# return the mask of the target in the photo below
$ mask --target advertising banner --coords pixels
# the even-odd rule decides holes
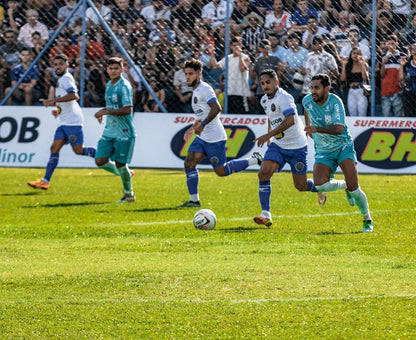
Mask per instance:
[[[358,170],[362,173],[416,173],[416,118],[347,117],[347,123],[354,141],[358,162]],[[49,151],[58,122],[51,114],[51,109],[39,106],[31,107],[0,107],[0,167],[45,167],[49,157]],[[184,132],[194,123],[194,116],[189,114],[135,113],[134,120],[137,131],[137,135],[133,159],[131,164],[132,168],[183,168],[183,163],[189,143],[185,143],[183,139]],[[268,126],[267,117],[260,115],[222,115],[221,119],[226,130],[228,138],[227,145],[227,159],[248,157],[255,151],[265,152],[266,146],[260,149],[253,142],[255,138],[267,132]],[[94,114],[98,109],[84,107],[84,146],[96,146],[104,127],[94,118]],[[75,155],[68,144],[60,152],[59,167],[74,167],[91,168],[95,167],[94,161],[88,157]],[[308,167],[311,172],[314,162],[313,141],[309,139]],[[199,168],[212,168],[206,161]]]

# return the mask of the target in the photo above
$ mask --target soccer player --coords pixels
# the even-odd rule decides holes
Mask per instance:
[[[68,71],[68,57],[64,54],[59,54],[53,58],[53,66],[58,78],[55,90],[55,98],[43,101],[45,106],[57,106],[51,111],[55,118],[60,118],[60,122],[54,136],[54,140],[51,147],[51,152],[44,177],[40,180],[32,181],[28,182],[28,185],[36,189],[49,190],[49,183],[53,173],[59,162],[59,151],[65,144],[70,143],[74,152],[79,155],[88,156],[94,158],[96,151],[94,147],[83,147],[84,137],[82,128],[83,120],[83,115],[80,107],[78,103],[79,97],[77,87],[74,78]]]
[[[290,164],[294,186],[300,191],[306,191],[317,192],[319,205],[324,205],[326,201],[326,196],[325,192],[318,192],[312,180],[307,178],[307,163],[306,159],[307,149],[307,138],[304,132],[304,126],[300,118],[297,113],[296,105],[293,97],[279,86],[279,80],[275,71],[271,69],[265,69],[260,74],[260,80],[262,88],[265,94],[261,99],[261,104],[265,111],[268,118],[269,126],[269,132],[255,139],[256,144],[261,147],[265,142],[269,145],[264,157],[258,176],[259,180],[259,196],[262,212],[260,216],[254,217],[254,222],[270,227],[272,224],[272,220],[270,208],[271,184],[270,180],[275,172],[280,172],[286,163]]]
[[[318,190],[328,192],[345,188],[348,201],[350,205],[357,205],[363,217],[363,227],[362,232],[372,232],[374,225],[370,215],[367,198],[365,194],[361,189],[358,182],[357,160],[352,138],[345,123],[345,110],[341,99],[334,94],[330,93],[330,79],[328,75],[324,74],[318,74],[312,77],[311,84],[311,94],[305,96],[302,103],[304,108],[306,126],[305,130],[309,136],[313,136],[315,148],[315,162],[313,174],[315,185]],[[339,165],[346,180],[339,180],[331,179]]]
[[[185,62],[184,67],[185,75],[188,86],[193,89],[192,106],[196,116],[196,122],[184,133],[184,140],[189,141],[194,133],[197,135],[190,145],[188,151],[184,164],[190,200],[177,208],[194,207],[200,207],[198,188],[199,180],[199,174],[196,166],[207,156],[216,174],[221,177],[245,170],[249,165],[261,164],[262,159],[262,155],[255,151],[250,158],[239,160],[232,160],[226,163],[226,142],[227,136],[219,117],[221,110],[220,105],[213,89],[210,85],[201,80],[203,64],[200,60],[192,59]]]
[[[98,143],[95,159],[97,166],[121,177],[123,188],[123,197],[116,203],[134,202],[135,198],[131,180],[133,173],[129,168],[127,164],[131,162],[135,141],[136,133],[133,121],[133,96],[132,87],[127,79],[122,77],[123,69],[123,59],[118,57],[113,57],[108,60],[107,72],[110,78],[106,85],[105,96],[106,106],[94,114],[97,119],[102,124],[104,114],[107,115],[106,124],[102,135]]]

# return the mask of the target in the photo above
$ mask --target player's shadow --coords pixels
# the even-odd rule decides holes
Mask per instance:
[[[361,232],[360,231],[344,232],[340,232],[332,230],[330,231],[322,231],[315,234],[318,236],[335,235],[342,235],[357,234],[361,234]]]
[[[17,196],[30,196],[37,195],[40,193],[38,192],[28,192],[24,193],[17,193],[13,194],[9,193],[0,194],[0,196],[10,197]]]
[[[145,212],[143,213],[150,212],[166,211],[173,210],[178,210],[178,208],[174,207],[167,207],[163,208],[147,208],[131,210],[127,210],[127,211],[132,212]]]
[[[225,228],[219,229],[219,231],[227,233],[242,233],[249,232],[257,230],[271,230],[271,229],[265,226],[261,227],[260,226],[252,227],[242,226],[238,226],[240,227],[232,228]]]
[[[78,206],[97,205],[108,204],[105,202],[100,203],[94,202],[78,202],[76,203],[66,203],[46,204],[41,204],[33,206],[22,206],[22,208],[40,208],[38,207],[47,208],[68,207]]]

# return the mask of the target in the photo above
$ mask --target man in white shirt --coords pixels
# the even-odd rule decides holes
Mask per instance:
[[[249,70],[251,66],[250,58],[246,54],[242,53],[242,43],[240,37],[233,37],[231,40],[231,49],[233,53],[228,56],[228,65],[229,69],[228,76],[228,101],[229,105],[228,109],[228,113],[232,113],[241,114],[248,113],[248,98],[251,94],[249,83]],[[210,45],[209,44],[208,49],[211,55],[210,61],[208,65],[215,69],[225,69],[225,58],[222,58],[218,63],[215,58],[214,46]]]
[[[26,12],[27,23],[21,27],[18,37],[18,41],[19,41],[30,47],[34,47],[32,39],[32,34],[35,32],[39,32],[41,36],[42,43],[45,44],[49,38],[49,34],[48,29],[46,25],[38,21],[38,14],[36,10],[30,9]]]
[[[227,2],[223,0],[213,0],[206,4],[202,9],[201,16],[204,23],[210,25],[211,29],[225,24],[227,12]],[[233,9],[232,3],[230,1],[229,11],[229,15],[228,19],[230,18],[232,13]]]

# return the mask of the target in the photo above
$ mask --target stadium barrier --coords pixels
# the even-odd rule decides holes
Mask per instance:
[[[358,170],[362,173],[377,173],[412,174],[416,173],[416,120],[409,118],[357,117],[346,117],[354,141],[358,159]],[[49,150],[57,124],[51,114],[51,108],[37,107],[4,107],[6,113],[0,116],[0,167],[45,167],[49,157]],[[135,113],[134,122],[137,128],[137,138],[131,166],[135,168],[165,168],[182,169],[188,145],[183,141],[183,134],[194,121],[193,115],[176,113],[167,114]],[[266,146],[261,149],[254,145],[253,140],[267,131],[267,117],[258,115],[222,115],[221,119],[228,133],[227,155],[230,159],[250,156],[255,151],[265,152]],[[84,108],[84,125],[85,145],[95,146],[104,128],[104,124],[99,124],[93,115],[98,109]],[[62,148],[59,167],[95,168],[92,158],[76,156],[69,146]],[[313,141],[308,139],[309,146],[308,163],[311,171],[314,162]],[[201,164],[201,168],[211,168],[210,164]]]

